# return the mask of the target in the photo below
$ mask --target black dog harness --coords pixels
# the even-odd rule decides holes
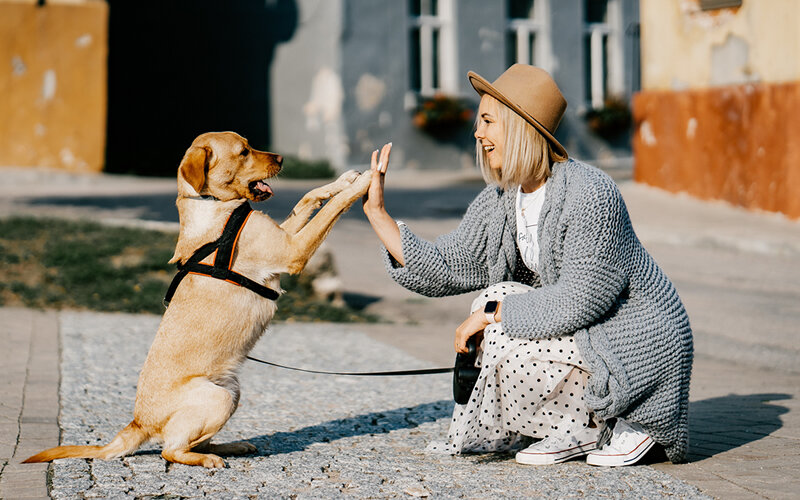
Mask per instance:
[[[277,300],[280,295],[275,291],[231,270],[234,251],[242,230],[252,212],[252,208],[248,202],[244,202],[232,212],[227,221],[222,234],[218,239],[202,246],[183,264],[177,263],[178,272],[172,281],[164,298],[164,304],[168,305],[181,281],[187,274],[193,274],[215,278],[244,287],[270,300]],[[210,265],[199,263],[204,259],[216,251],[214,264]]]

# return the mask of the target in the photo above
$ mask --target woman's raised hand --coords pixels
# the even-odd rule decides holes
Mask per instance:
[[[376,150],[371,154],[371,164],[372,180],[367,194],[365,198],[363,206],[366,216],[377,215],[385,211],[384,198],[384,182],[391,151],[392,143],[387,143],[380,151]]]
[[[394,220],[385,209],[384,200],[384,182],[390,156],[392,143],[388,143],[379,151],[373,152],[371,158],[371,169],[372,175],[370,187],[363,201],[363,209],[373,229],[386,248],[399,265],[404,266],[402,251],[401,234]]]

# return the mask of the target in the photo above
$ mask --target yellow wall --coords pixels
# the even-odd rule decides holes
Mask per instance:
[[[701,11],[698,0],[640,0],[642,76],[643,90],[676,90],[708,88],[714,86],[752,82],[779,83],[800,80],[800,0],[744,0],[740,8]]]
[[[99,171],[103,168],[106,130],[108,7],[103,1],[76,2],[50,1],[43,7],[37,7],[34,2],[0,1],[0,166],[39,166],[59,168],[72,171]]]

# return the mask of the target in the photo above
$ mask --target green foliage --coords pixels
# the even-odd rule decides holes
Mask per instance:
[[[317,160],[311,161],[301,160],[297,157],[287,156],[284,160],[281,172],[279,177],[293,179],[329,179],[334,177],[336,172],[327,160]]]
[[[52,219],[12,218],[0,220],[0,305],[19,305],[42,308],[72,308],[108,311],[163,313],[162,299],[176,271],[174,266],[167,263],[174,251],[177,235],[173,233],[104,226],[97,224]],[[277,320],[313,321],[372,321],[376,319],[346,307],[339,307],[314,294],[312,285],[314,274],[307,273],[283,278],[280,285],[287,291],[278,301]]]

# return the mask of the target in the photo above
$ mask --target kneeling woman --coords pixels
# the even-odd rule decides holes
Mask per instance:
[[[481,97],[475,136],[478,162],[488,185],[472,202],[457,229],[429,243],[389,217],[383,202],[383,185],[391,144],[372,155],[373,180],[363,209],[386,249],[386,265],[391,277],[406,288],[428,296],[443,296],[481,290],[469,316],[456,330],[455,351],[465,352],[467,339],[476,335],[481,342],[480,376],[468,402],[455,408],[447,443],[439,446],[451,453],[498,451],[519,448],[522,437],[538,440],[515,455],[518,463],[551,464],[586,455],[589,464],[614,466],[634,464],[657,442],[674,463],[685,460],[688,444],[688,395],[692,358],[692,336],[688,318],[673,285],[637,239],[616,184],[600,170],[568,158],[566,151],[553,136],[567,104],[556,84],[545,71],[531,66],[513,65],[492,84],[472,72],[469,80]]]

